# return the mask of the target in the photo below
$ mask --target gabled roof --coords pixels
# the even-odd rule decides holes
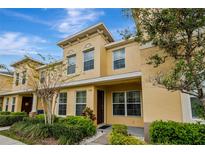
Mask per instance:
[[[57,45],[60,46],[64,45],[70,42],[70,43],[75,41],[81,38],[83,38],[87,36],[88,35],[92,35],[92,34],[97,32],[98,31],[102,31],[102,34],[107,37],[107,38],[109,42],[113,42],[114,40],[111,33],[109,31],[103,23],[98,23],[98,24],[91,26],[77,33],[66,38],[61,41],[58,42]]]
[[[37,63],[41,65],[44,65],[44,63],[43,63],[38,60],[36,60],[30,57],[26,56],[25,57],[18,61],[10,65],[13,67],[17,67],[16,66],[27,61],[31,61]]]
[[[6,76],[9,77],[13,77],[13,72],[10,72],[0,71],[0,75]]]
[[[43,69],[48,67],[51,66],[57,65],[63,63],[63,60],[60,60],[56,61],[52,63],[47,64],[37,67],[37,70]]]

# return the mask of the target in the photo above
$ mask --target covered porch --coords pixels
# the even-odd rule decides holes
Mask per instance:
[[[143,105],[142,92],[141,77],[135,77],[137,78],[129,79],[123,79],[115,81],[108,81],[104,83],[95,84],[94,99],[94,109],[97,119],[97,123],[98,125],[109,124],[124,124],[128,126],[139,127],[144,127],[143,114]]]

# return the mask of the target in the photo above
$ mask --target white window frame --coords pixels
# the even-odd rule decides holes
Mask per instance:
[[[19,86],[20,82],[20,73],[16,72],[15,79],[15,86]],[[18,77],[17,79],[17,75],[18,73]],[[18,80],[18,84],[16,84],[17,82]]]
[[[82,70],[85,72],[90,71],[95,69],[95,48],[94,47],[83,51],[83,65],[82,64],[83,68]],[[84,63],[86,62],[91,60],[89,60],[85,61],[85,57],[84,54],[87,52],[93,52],[93,60],[92,58],[94,65],[93,63],[93,68],[88,70],[84,70],[84,66],[85,68]]]
[[[76,110],[77,112],[77,106],[76,108],[77,104],[84,105],[86,105],[87,108],[87,90],[78,90],[77,92],[76,90],[75,97],[75,116],[78,116]],[[79,92],[86,92],[86,96],[85,103],[77,103],[77,93]]]
[[[5,111],[10,111],[9,110],[9,97],[7,97],[6,100]],[[6,109],[7,107],[7,110]]]
[[[26,70],[22,72],[22,79],[21,84],[24,85],[26,84],[27,78],[26,80],[27,76],[26,73],[28,72]],[[24,79],[25,81],[23,84]]]
[[[16,101],[16,97],[12,97],[11,110],[11,112],[16,112],[15,111]],[[14,110],[12,111],[13,107],[14,105]]]
[[[72,55],[67,56],[67,73],[68,77],[70,75],[72,75],[76,73],[76,54],[72,54]],[[68,74],[68,67],[72,66],[75,65],[75,72],[70,74]],[[72,58],[70,57],[75,57],[75,64],[69,65],[69,58]]]
[[[125,48],[119,48],[121,49],[113,50],[112,53],[112,68],[114,71],[117,70],[125,69],[126,67],[126,53]],[[125,66],[122,68],[115,69],[114,66],[114,60],[115,62],[114,57],[114,52],[120,52],[122,49],[124,52],[124,54]],[[116,59],[119,60],[121,59]]]
[[[142,117],[142,113],[143,115],[142,110],[142,103],[141,96],[142,98],[141,93],[141,91],[139,90],[129,90],[125,91],[112,91],[112,97],[111,95],[112,103],[112,116],[117,116],[126,117]],[[133,92],[131,91],[135,91],[139,92],[140,96],[140,102],[137,104],[140,104],[140,108],[141,114],[140,116],[138,115],[127,115],[127,104],[131,104],[132,103],[127,103],[127,92]],[[113,112],[113,93],[120,93],[123,92],[124,94],[125,100],[124,104],[125,106],[125,115],[114,115]],[[120,102],[119,104],[121,104]]]
[[[66,117],[67,115],[67,107],[68,101],[67,103],[68,99],[68,93],[66,92],[60,92],[58,96],[58,106],[57,115],[62,117]],[[64,115],[60,115],[59,112],[59,108],[60,104],[66,105],[66,114]],[[66,93],[66,103],[60,103],[60,93]]]

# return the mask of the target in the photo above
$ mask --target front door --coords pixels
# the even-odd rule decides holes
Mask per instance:
[[[32,108],[32,104],[33,98],[31,97],[23,97],[22,102],[22,106],[21,110],[22,112],[26,112],[28,114],[31,112]]]
[[[97,124],[104,123],[104,91],[100,90],[98,90],[97,93]]]

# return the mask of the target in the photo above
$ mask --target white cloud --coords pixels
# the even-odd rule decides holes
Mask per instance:
[[[45,25],[49,26],[53,25],[48,21],[42,20],[38,18],[25,14],[14,11],[10,9],[0,9],[0,13],[2,13],[7,16],[11,16],[20,18],[24,20],[30,21],[31,22]]]
[[[67,9],[65,9],[66,13],[65,17],[62,19],[60,19],[54,27],[55,29],[63,34],[62,37],[64,37],[67,35],[69,35],[77,32],[88,26],[90,24],[96,22],[99,18],[100,16],[104,15],[104,13],[103,11],[99,11],[95,9],[85,9],[79,8],[77,9],[71,8]]]
[[[0,55],[18,55],[33,54],[37,54],[37,52],[40,48],[41,50],[41,45],[46,43],[48,42],[44,39],[38,36],[28,35],[23,34],[19,32],[6,32],[4,33],[0,33]]]

